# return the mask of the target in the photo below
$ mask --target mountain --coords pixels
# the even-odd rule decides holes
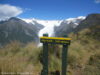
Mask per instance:
[[[54,30],[56,30],[54,32],[55,36],[59,37],[62,36],[67,35],[71,32],[75,30],[74,29],[78,26],[81,21],[85,19],[85,17],[79,17],[75,18],[70,18],[65,20],[61,22],[60,26],[55,26]]]
[[[16,41],[15,40],[25,43],[32,42],[32,41],[37,42],[39,41],[38,37],[38,33],[41,28],[43,28],[43,26],[38,24],[36,25],[30,24],[32,23],[27,23],[24,21],[18,18],[14,17],[11,18],[5,21],[0,21],[0,45],[3,45],[12,41]]]
[[[45,33],[48,33],[50,37],[51,36],[52,36],[54,32],[54,26],[59,26],[60,24],[63,20],[44,20],[36,19],[32,18],[34,19],[22,19],[28,23],[32,23],[34,25],[36,23],[40,24],[44,26],[44,28],[40,30],[38,35],[41,36]]]
[[[34,25],[36,23],[41,24],[45,27],[44,28],[40,30],[38,35],[41,36],[45,33],[48,33],[50,37],[51,36],[57,36],[60,35],[59,29],[60,30],[62,34],[62,32],[67,32],[68,33],[74,29],[79,23],[81,21],[85,19],[85,17],[83,16],[79,16],[81,17],[73,18],[69,18],[65,20],[45,20],[33,19],[35,18],[31,19],[22,19],[28,23],[32,23]],[[58,32],[59,32],[59,33],[58,34]],[[55,35],[55,34],[56,34],[57,35]]]
[[[89,14],[86,18],[85,20],[81,21],[79,25],[75,28],[75,32],[77,32],[81,30],[92,26],[99,25],[100,25],[100,14]]]
[[[4,43],[9,42],[14,40],[18,40],[25,43],[32,41],[37,42],[39,41],[39,37],[43,35],[44,33],[48,33],[50,35],[48,36],[53,36],[60,37],[66,35],[67,35],[71,32],[76,32],[92,25],[93,25],[97,24],[96,25],[100,23],[99,19],[99,17],[100,19],[99,14],[91,14],[93,15],[88,15],[86,18],[86,20],[84,16],[82,16],[75,18],[71,18],[63,20],[45,20],[33,19],[29,19],[17,18],[13,17],[9,19],[4,21],[0,21],[0,40],[1,44],[6,44]]]
[[[55,36],[60,37],[58,36],[62,37],[61,36],[67,35],[72,32],[75,32],[76,33],[86,28],[88,28],[92,26],[96,26],[100,25],[100,14],[90,14],[85,18],[81,18],[83,17],[78,18],[74,19],[76,18],[72,19],[68,19],[64,21],[61,22],[60,26],[56,26],[54,30],[55,30]]]

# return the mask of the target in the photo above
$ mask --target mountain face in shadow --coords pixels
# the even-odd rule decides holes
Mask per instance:
[[[87,16],[85,20],[81,21],[79,25],[75,28],[75,32],[77,32],[83,29],[93,26],[100,25],[100,14],[91,14]]]
[[[67,35],[72,32],[75,32],[76,33],[86,28],[88,28],[92,26],[93,28],[93,26],[97,26],[100,25],[100,14],[91,14],[87,16],[84,20],[82,19],[78,19],[74,22],[72,22],[68,23],[63,21],[60,26],[56,27],[55,28],[55,36],[59,37],[60,36],[61,37],[65,35]],[[76,22],[78,21],[78,23]],[[77,23],[77,26],[76,24]]]
[[[38,43],[39,40],[38,35],[38,31],[43,28],[41,24],[40,26],[42,27],[40,27],[37,25],[35,25],[29,24],[22,20],[18,18],[13,17],[5,21],[1,21],[0,24],[0,44],[3,45],[12,41],[19,41],[23,43],[25,43],[32,42],[32,41],[36,43]]]

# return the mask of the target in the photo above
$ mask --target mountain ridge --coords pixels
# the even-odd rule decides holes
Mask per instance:
[[[87,28],[91,26],[100,25],[100,14],[90,14],[86,17],[87,18],[80,22],[80,23],[75,30],[75,32],[77,32],[83,29]]]
[[[63,24],[57,27],[55,27],[55,35],[59,37],[59,36],[62,37],[63,35],[67,35],[72,32],[77,33],[82,30],[86,28],[88,28],[92,26],[100,25],[100,14],[89,14],[87,17],[79,22],[77,26],[76,24],[76,28],[75,26],[74,28],[75,24],[74,22],[70,22],[68,25],[66,22],[61,23]]]
[[[83,17],[71,18],[67,19],[59,21],[60,20],[54,20],[56,21],[52,20],[52,21],[32,19],[31,20],[29,19],[25,20],[27,19],[22,19],[14,17],[13,17],[9,19],[4,21],[0,21],[0,35],[1,35],[0,39],[4,39],[0,41],[1,43],[3,40],[3,43],[10,34],[9,40],[8,38],[8,41],[12,40],[13,37],[13,40],[18,40],[18,37],[14,37],[14,36],[19,35],[21,39],[20,38],[20,42],[22,40],[26,41],[23,38],[25,37],[27,42],[28,42],[27,40],[32,41],[39,42],[39,37],[43,35],[44,33],[48,33],[51,38],[51,36],[54,37],[60,37],[64,35],[67,35],[72,32],[76,32],[75,29],[77,30],[82,28],[79,27],[82,27],[84,22],[87,23],[85,22],[89,22],[90,25],[91,23],[91,15],[87,16],[86,18],[82,16]],[[99,18],[98,16],[100,14],[95,14],[92,18],[92,24],[94,21],[94,23],[96,22],[97,24],[100,23],[98,19]],[[88,26],[88,23],[85,25]],[[95,17],[95,21],[94,18],[94,16]],[[98,17],[97,19],[96,17],[97,17]],[[90,21],[87,21],[88,20]],[[30,37],[30,40],[29,39]]]
[[[29,24],[22,20],[18,18],[14,17],[11,18],[5,21],[1,21],[0,24],[0,44],[3,45],[4,45],[12,41],[19,41],[23,43],[25,43],[32,42],[32,41],[36,43],[40,42],[39,41],[38,33],[41,28],[38,28],[37,26],[30,24]]]
[[[32,18],[34,19],[22,19],[28,23],[30,23],[34,24],[34,21],[43,25],[44,27],[41,31],[40,29],[39,36],[42,36],[44,32],[45,33],[48,33],[50,37],[51,36],[54,36],[54,31],[55,27],[56,27],[60,26],[62,22],[66,22],[64,23],[68,24],[72,22],[74,23],[74,27],[76,27],[80,21],[81,20],[85,19],[85,17],[84,16],[80,16],[76,18],[70,18],[63,20],[43,20]]]

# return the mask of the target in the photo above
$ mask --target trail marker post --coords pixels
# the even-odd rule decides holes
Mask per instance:
[[[42,58],[43,62],[42,65],[43,63],[43,69],[41,73],[41,75],[48,75],[48,44],[58,44],[63,45],[62,56],[62,70],[61,75],[66,75],[67,67],[67,57],[68,47],[70,44],[71,39],[66,37],[67,38],[63,37],[65,38],[57,37],[48,37],[48,34],[43,34],[43,37],[40,37],[40,42],[43,43],[43,60]]]

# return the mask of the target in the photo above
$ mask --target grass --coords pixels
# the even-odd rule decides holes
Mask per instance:
[[[78,33],[78,38],[77,35],[72,33],[71,35],[70,33],[70,37],[72,37],[72,39],[73,39],[71,44],[69,48],[68,58],[68,62],[69,64],[68,71],[72,74],[69,74],[69,75],[73,74],[71,75],[100,75],[100,48],[99,44],[100,46],[100,41],[96,39],[92,38],[92,36],[86,34],[88,31],[89,33],[91,32],[87,29],[84,30]]]
[[[37,74],[35,73],[39,73],[41,69],[41,65],[39,61],[39,55],[41,51],[41,49],[36,47],[34,43],[30,43],[25,46],[22,44],[18,42],[13,42],[9,44],[2,48],[0,48],[0,70],[1,74],[0,75],[3,75],[3,73],[15,73],[13,74],[20,75],[22,73],[27,73],[25,72],[30,73],[31,73],[35,75]]]
[[[68,55],[68,72],[67,70],[68,75],[100,75],[100,42],[97,37],[100,35],[96,36],[96,33],[94,37],[98,39],[94,39],[90,33],[91,31],[87,29],[78,33],[78,36],[75,34],[72,33],[68,36],[72,38],[71,45],[69,46]],[[1,48],[0,49],[0,75],[4,75],[2,73],[14,73],[14,75],[21,75],[23,73],[31,73],[33,75],[39,75],[41,71],[42,67],[42,64],[40,63],[42,55],[42,47],[38,47],[33,43],[29,43],[26,45],[23,44],[16,41],[15,42],[11,42],[11,43]],[[61,48],[62,48],[61,46],[53,45],[54,46],[49,45],[49,72],[61,71]],[[7,74],[9,75],[11,74]]]

